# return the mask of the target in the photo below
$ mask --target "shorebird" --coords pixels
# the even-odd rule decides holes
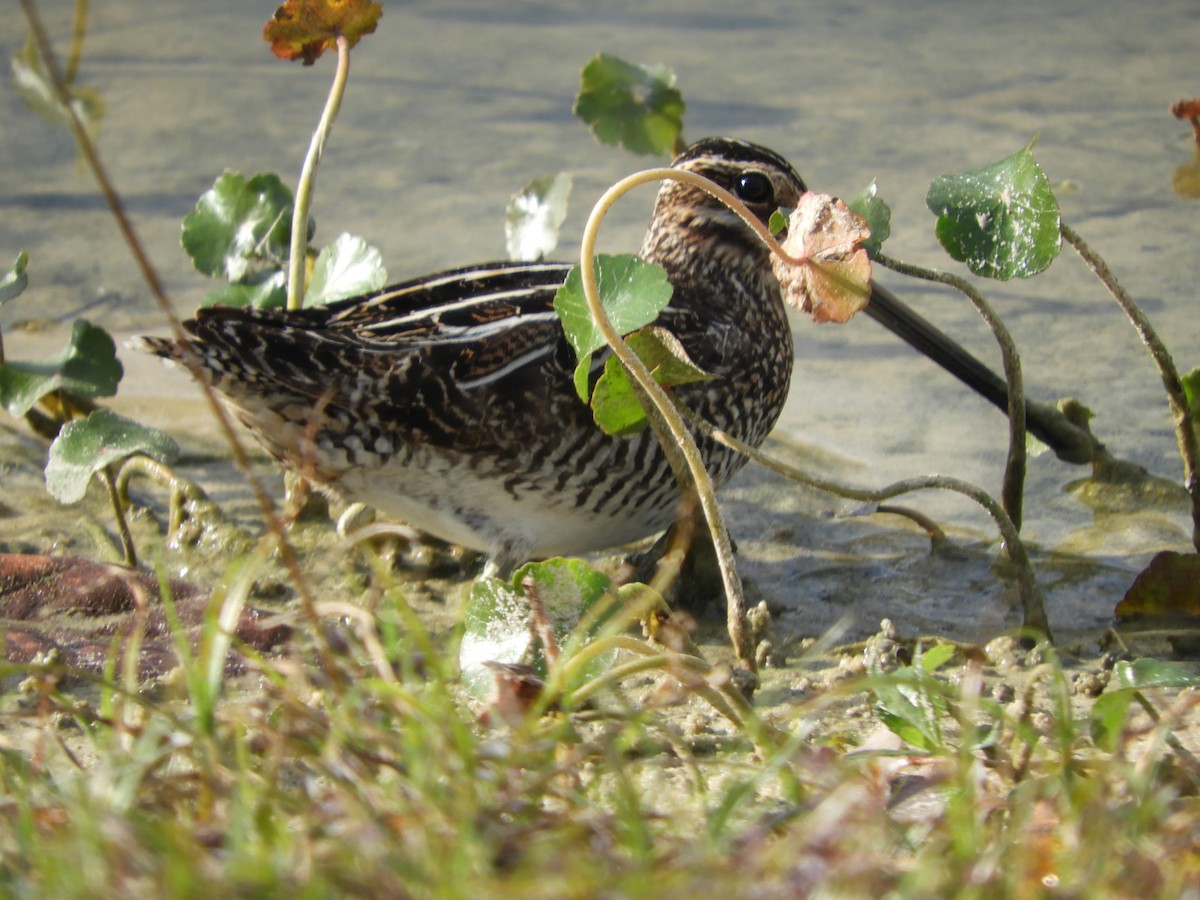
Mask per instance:
[[[187,340],[142,338],[143,349],[177,362],[189,359],[272,456],[326,490],[377,509],[437,538],[511,561],[613,548],[661,531],[675,519],[679,502],[676,480],[653,432],[615,438],[602,433],[571,383],[576,360],[551,304],[570,267],[564,264],[498,262],[438,273],[327,306],[288,312],[211,306],[186,322]],[[755,447],[764,442],[784,407],[793,368],[793,339],[767,249],[736,215],[697,187],[671,179],[662,184],[639,255],[666,270],[674,295],[657,320],[713,380],[674,388],[676,399],[720,429]],[[793,207],[807,186],[788,161],[764,146],[714,137],[689,146],[672,165],[703,175],[737,195],[764,223],[778,207]],[[1004,391],[993,374],[877,286],[867,311],[970,382],[978,390]],[[698,438],[706,466],[718,488],[743,466],[745,458],[705,437]]]

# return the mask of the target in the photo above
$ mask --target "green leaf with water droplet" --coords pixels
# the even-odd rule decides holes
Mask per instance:
[[[531,628],[531,612],[524,585],[525,578],[531,578],[548,621],[560,646],[564,645],[585,614],[612,589],[611,580],[581,560],[557,558],[521,566],[508,582],[495,578],[481,578],[472,586],[464,612],[464,629],[459,658],[464,684],[475,697],[485,699],[491,692],[493,677],[486,664],[492,662],[508,664],[531,663],[540,677],[546,674],[545,658]],[[611,666],[616,651],[601,654],[586,666],[575,681],[585,681]],[[589,634],[595,634],[604,620],[602,616],[589,628]]]
[[[57,356],[47,360],[31,362],[7,362],[0,366],[0,404],[14,417],[24,416],[41,398],[56,390],[64,390],[84,397],[113,396],[123,375],[123,368],[116,356],[115,344],[108,332],[82,318],[74,322],[68,347]]]
[[[387,279],[387,271],[383,265],[380,251],[360,237],[344,233],[329,245],[323,248],[318,255],[303,301],[303,307],[323,305],[337,300],[355,296],[383,287]]]
[[[996,164],[962,174],[942,176],[933,182],[926,197],[927,206],[938,217],[935,229],[939,241],[954,259],[965,262],[975,275],[1004,280],[1035,275],[1049,266],[1061,249],[1059,207],[1044,172],[1033,157],[1032,144]]]
[[[211,189],[201,196],[195,208],[183,221],[181,242],[197,270],[210,276],[227,278],[230,282],[242,282],[264,266],[278,268],[285,264],[289,250],[293,198],[291,190],[275,175],[270,173],[256,175],[247,180],[239,173],[227,170],[216,181]],[[310,219],[309,234],[315,229]]]
[[[862,241],[861,246],[872,256],[877,253],[883,243],[890,235],[890,207],[878,194],[877,182],[874,180],[847,204],[850,210],[864,219],[870,231],[869,237]]]
[[[511,197],[506,210],[506,246],[509,259],[516,261],[535,261],[543,259],[557,247],[560,230],[567,214],[567,201],[574,181],[569,173],[561,172],[532,180]]]
[[[631,254],[610,255],[600,254],[593,259],[601,303],[616,330],[623,335],[636,330],[654,321],[670,300],[673,289],[664,270]],[[589,399],[588,382],[592,353],[607,345],[591,315],[584,292],[580,267],[574,266],[555,296],[554,305],[569,342],[575,351],[578,361],[574,379],[578,394],[585,403]]]
[[[178,448],[174,441],[162,431],[145,426],[105,409],[99,409],[84,419],[65,424],[51,445],[45,475],[47,489],[60,503],[73,503],[82,498],[93,475],[107,465],[140,453],[166,463],[178,456]]]
[[[1131,661],[1121,661],[1114,666],[1112,679],[1108,690],[1127,689],[1142,690],[1156,688],[1190,688],[1200,686],[1200,676],[1191,664],[1150,658],[1142,658]]]
[[[669,155],[681,144],[685,105],[682,95],[675,86],[675,74],[665,66],[646,66],[632,63],[602,52],[586,64],[581,73],[581,86],[574,105],[574,113],[591,128],[594,135],[603,143],[619,145],[636,154],[651,155]]]

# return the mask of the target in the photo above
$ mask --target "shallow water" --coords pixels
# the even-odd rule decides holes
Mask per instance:
[[[595,143],[570,112],[580,66],[598,50],[674,67],[687,100],[686,135],[725,133],[765,143],[791,158],[814,188],[850,197],[874,177],[893,210],[892,256],[955,269],[937,246],[922,198],[931,178],[999,160],[1040,134],[1035,153],[1060,191],[1064,217],[1102,254],[1154,321],[1185,370],[1200,361],[1195,247],[1200,206],[1171,192],[1170,173],[1191,158],[1189,129],[1166,113],[1172,100],[1200,92],[1200,25],[1191,2],[915,3],[784,3],[628,2],[597,4],[387,3],[380,29],[354,52],[350,89],[321,171],[315,210],[321,243],[348,229],[378,245],[394,279],[504,254],[503,204],[525,180],[568,166],[577,176],[563,247],[567,257],[593,197],[639,161]],[[333,70],[328,59],[309,69],[273,59],[258,35],[271,3],[151,4],[143,1],[94,3],[81,76],[108,104],[99,146],[180,311],[192,309],[210,287],[178,248],[179,222],[223,168],[296,176]],[[828,518],[850,504],[780,487],[776,477],[750,473],[731,489],[728,501],[746,572],[766,595],[785,601],[810,632],[849,612],[868,630],[885,611],[909,627],[983,633],[1012,622],[1008,590],[988,569],[993,532],[984,516],[960,499],[928,494],[906,500],[950,526],[969,559],[930,558],[924,538],[888,518]],[[807,465],[869,486],[932,471],[956,475],[998,491],[1007,426],[1001,415],[867,320],[821,328],[796,320],[797,375],[776,447]],[[119,333],[158,328],[158,316],[66,134],[27,113],[7,82],[0,89],[0,257],[30,251],[32,287],[0,314],[12,358],[54,351],[81,313]],[[1037,280],[984,285],[1022,348],[1028,393],[1042,401],[1075,395],[1095,411],[1094,429],[1114,453],[1176,482],[1181,474],[1161,386],[1132,329],[1083,266],[1067,253]],[[1046,553],[1069,552],[1073,558],[1041,564],[1055,624],[1084,630],[1101,624],[1150,552],[1188,547],[1187,517],[1171,506],[1118,517],[1098,515],[1064,488],[1085,474],[1046,455],[1031,462],[1025,534]],[[147,421],[201,434],[208,429],[183,377],[169,378],[144,360],[125,359],[130,371],[117,404]],[[999,364],[991,340],[965,300],[884,275],[883,279],[966,345]],[[636,248],[650,193],[623,203],[605,233],[609,249]],[[73,3],[39,4],[62,47]],[[0,46],[8,56],[19,49],[23,28],[12,10]],[[25,317],[48,320],[51,328],[34,335],[9,326]],[[0,520],[0,541],[26,529],[18,516]]]

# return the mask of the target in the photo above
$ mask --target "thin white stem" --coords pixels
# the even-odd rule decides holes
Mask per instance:
[[[601,334],[651,403],[647,410],[647,416],[665,452],[677,462],[681,455],[691,482],[681,486],[695,489],[711,533],[727,598],[727,628],[738,658],[751,669],[755,667],[753,647],[749,646],[749,636],[745,620],[745,598],[734,560],[729,534],[717,504],[715,490],[705,468],[695,441],[671,399],[612,325],[601,303],[593,262],[598,231],[604,216],[615,202],[633,188],[650,182],[671,179],[682,181],[702,189],[738,213],[772,251],[788,257],[778,243],[738,198],[708,179],[694,173],[673,168],[661,167],[632,174],[609,188],[596,203],[586,224],[581,243],[581,270],[582,282],[589,309]]]
[[[318,125],[314,132],[302,169],[294,201],[289,262],[287,310],[296,310],[302,307],[305,294],[308,215],[317,171],[327,140],[340,107],[348,77],[350,58],[350,43],[343,34],[336,37],[337,63],[334,80]]]

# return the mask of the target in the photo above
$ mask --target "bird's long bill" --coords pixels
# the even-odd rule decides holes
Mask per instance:
[[[873,283],[871,299],[864,312],[870,316],[1007,414],[1008,408],[1008,391],[1006,381],[948,336],[904,303],[887,288]],[[1028,430],[1045,443],[1065,462],[1090,463],[1092,442],[1087,435],[1070,426],[1056,410],[1043,404],[1027,402],[1026,422]]]

